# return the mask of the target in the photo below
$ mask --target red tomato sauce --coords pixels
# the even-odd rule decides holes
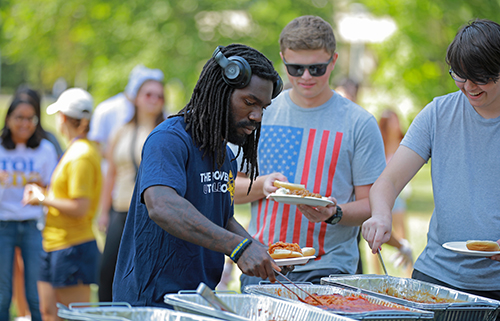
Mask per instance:
[[[330,295],[313,295],[324,304],[321,305],[310,297],[305,298],[305,301],[309,304],[322,308],[326,310],[334,310],[346,312],[365,312],[381,310],[402,310],[409,311],[409,309],[402,306],[397,306],[389,307],[371,302],[367,299],[358,295],[344,296],[337,294],[332,294]]]

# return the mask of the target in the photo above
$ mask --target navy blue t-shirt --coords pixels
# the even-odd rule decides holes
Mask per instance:
[[[150,219],[143,198],[144,191],[151,186],[167,186],[176,190],[178,194],[191,202],[207,219],[224,228],[234,212],[234,183],[237,167],[234,155],[228,146],[226,153],[226,160],[222,168],[213,170],[212,157],[207,155],[202,159],[203,152],[193,142],[190,131],[186,132],[183,117],[175,117],[166,120],[153,130],[145,142],[142,153],[142,159],[121,242],[113,285],[113,301],[127,302],[134,306],[166,306],[162,297],[167,293],[176,293],[180,290],[195,290],[201,281],[213,289],[221,279],[224,262],[224,254],[201,247],[172,236]]]

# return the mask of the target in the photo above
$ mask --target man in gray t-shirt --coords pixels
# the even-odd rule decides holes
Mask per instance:
[[[432,179],[435,207],[430,223],[427,245],[415,264],[412,278],[499,300],[500,296],[500,255],[472,256],[479,253],[459,254],[442,246],[448,242],[464,242],[468,240],[486,240],[500,242],[500,81],[500,24],[487,20],[476,20],[462,28],[448,48],[446,59],[451,68],[450,74],[460,91],[436,98],[420,112],[411,125],[399,148],[370,192],[370,201],[372,208],[372,217],[363,224],[363,235],[374,252],[389,238],[391,227],[391,209],[397,195],[425,162],[432,158]]]
[[[339,55],[335,51],[335,38],[331,26],[321,18],[312,16],[302,16],[291,21],[283,30],[280,37],[280,54],[287,69],[288,79],[292,88],[278,96],[264,113],[258,151],[259,169],[260,176],[254,181],[251,191],[247,194],[249,181],[241,171],[236,180],[235,203],[252,203],[249,231],[253,238],[266,245],[281,241],[298,244],[302,247],[315,247],[317,258],[302,266],[298,266],[287,276],[292,280],[319,283],[321,277],[341,273],[355,273],[359,257],[357,238],[359,227],[370,215],[368,197],[370,187],[385,167],[384,147],[376,119],[364,109],[329,88],[329,79]],[[326,206],[291,205],[276,202],[265,197],[278,189],[272,185],[275,180],[304,184],[308,190],[330,198],[334,204]],[[241,281],[242,288],[248,284],[258,283],[260,279],[242,276]]]

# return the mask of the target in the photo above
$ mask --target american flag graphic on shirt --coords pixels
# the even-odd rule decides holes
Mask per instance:
[[[304,129],[284,126],[267,126],[268,130],[264,132],[261,136],[259,144],[259,154],[263,157],[259,160],[261,165],[259,169],[263,175],[269,174],[275,172],[280,172],[287,176],[290,182],[294,182],[295,178],[301,143]]]
[[[327,196],[332,194],[332,184],[342,140],[342,132],[333,133],[327,130],[319,131],[315,129],[307,129],[287,126],[267,125],[262,128],[259,146],[259,170],[261,175],[266,175],[275,172],[282,172],[290,182],[305,184],[309,191]],[[325,236],[327,227],[326,223],[311,223],[297,210],[296,206],[278,203],[271,200],[261,199],[258,204],[256,223],[256,233],[252,236],[264,244],[280,241],[292,242],[318,249],[317,257],[325,253],[324,248]],[[279,215],[278,210],[282,212],[281,224],[278,219]],[[301,156],[300,151],[305,148],[305,152]]]

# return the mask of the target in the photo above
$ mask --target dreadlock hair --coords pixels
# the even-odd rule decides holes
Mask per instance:
[[[213,167],[221,167],[225,161],[227,141],[229,130],[229,125],[232,120],[230,116],[231,98],[234,88],[225,83],[222,75],[223,71],[214,58],[210,58],[203,68],[190,100],[186,106],[176,114],[169,117],[183,116],[186,123],[186,131],[191,130],[193,138],[200,150],[204,150],[203,157],[208,154],[213,157]],[[247,60],[251,68],[252,74],[264,79],[276,83],[279,77],[271,61],[258,51],[250,47],[239,44],[232,44],[221,48],[221,52],[227,57],[239,56]],[[257,149],[260,136],[260,123],[258,123],[253,134],[248,136],[245,143],[239,147],[236,157],[243,151],[243,159],[240,170],[246,169],[245,173],[250,179],[249,192],[253,182],[258,175]]]

